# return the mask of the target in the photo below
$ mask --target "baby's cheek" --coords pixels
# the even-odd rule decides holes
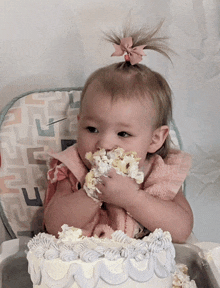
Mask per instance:
[[[92,166],[90,162],[87,160],[86,161],[85,159],[84,164],[87,168],[89,170],[91,170]]]
[[[80,140],[78,143],[77,141],[77,150],[79,155],[81,159],[85,166],[86,164],[86,167],[88,163],[85,161],[87,161],[89,160],[86,160],[85,155],[86,154],[85,150],[81,144]]]
[[[83,151],[81,155],[80,156],[82,160],[84,165],[86,166],[88,170],[91,170],[92,166],[88,159],[86,159],[86,156],[85,156],[87,152]]]

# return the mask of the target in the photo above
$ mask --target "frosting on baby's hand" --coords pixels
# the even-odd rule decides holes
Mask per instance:
[[[125,152],[123,148],[117,148],[107,152],[104,148],[97,151],[92,154],[92,152],[88,152],[85,157],[91,163],[92,167],[90,171],[86,174],[85,180],[84,189],[89,197],[93,198],[96,201],[98,201],[97,193],[102,193],[95,187],[100,181],[100,176],[106,176],[108,172],[111,168],[114,168],[118,174],[132,178],[136,181],[137,184],[141,184],[144,180],[144,173],[138,169],[140,158],[138,158],[136,152]]]

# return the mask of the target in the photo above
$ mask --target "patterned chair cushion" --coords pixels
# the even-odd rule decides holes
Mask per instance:
[[[56,151],[60,151],[65,149],[76,142],[77,114],[78,114],[81,88],[74,88],[72,89],[65,89],[27,93],[12,100],[2,111],[0,117],[0,146],[1,158],[0,181],[0,215],[7,230],[12,238],[23,236],[32,236],[40,231],[42,227],[43,209],[43,204],[47,183],[46,175],[48,167],[47,165],[46,152],[49,147]],[[174,145],[181,148],[180,138],[174,123],[172,123],[170,132]]]

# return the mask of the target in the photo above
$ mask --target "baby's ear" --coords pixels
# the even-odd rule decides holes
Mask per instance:
[[[166,125],[164,125],[154,130],[151,143],[148,150],[149,153],[154,153],[159,149],[160,149],[167,137],[169,133],[169,127]]]

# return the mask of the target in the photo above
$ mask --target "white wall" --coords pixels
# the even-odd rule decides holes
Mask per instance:
[[[195,218],[195,233],[199,239],[206,241],[213,241],[220,242],[220,135],[220,54],[220,29],[220,2],[211,0],[195,1],[186,0],[182,2],[173,0],[170,4],[171,12],[173,16],[170,30],[173,45],[180,56],[175,57],[175,68],[169,71],[175,97],[175,111],[174,115],[178,126],[181,132],[185,149],[193,155],[193,165],[190,176],[187,183],[187,197],[190,202],[194,212]]]
[[[110,56],[114,49],[102,39],[102,30],[111,29],[123,26],[121,25],[126,19],[131,9],[132,20],[143,23],[148,7],[145,3],[149,2],[149,12],[158,7],[161,1],[155,1],[156,5],[152,5],[151,1],[137,0],[118,1],[86,0],[79,1],[75,0],[0,0],[0,34],[1,48],[0,59],[1,63],[0,68],[0,74],[1,80],[0,85],[1,107],[6,104],[8,100],[19,94],[33,89],[69,86],[79,86],[83,85],[87,76],[98,67],[115,61]],[[151,13],[150,19],[160,19],[160,13],[157,17]]]
[[[119,60],[110,56],[114,50],[111,44],[105,42],[102,38],[102,30],[118,29],[130,18],[135,27],[144,24],[157,24],[162,18],[166,19],[163,29],[163,33],[170,36],[170,46],[179,54],[172,56],[173,66],[163,57],[153,52],[148,52],[143,62],[167,77],[174,93],[174,115],[181,134],[185,150],[192,153],[194,161],[190,177],[187,182],[187,197],[193,209],[195,217],[195,233],[199,240],[220,242],[220,192],[220,130],[219,125],[220,115],[219,110],[220,104],[219,90],[220,86],[219,15],[220,9],[218,0],[183,0],[179,1],[173,0],[166,1],[160,0],[114,0],[110,1],[96,0],[0,0],[0,109],[14,97],[31,90],[49,88],[82,86],[89,74],[99,67]]]

